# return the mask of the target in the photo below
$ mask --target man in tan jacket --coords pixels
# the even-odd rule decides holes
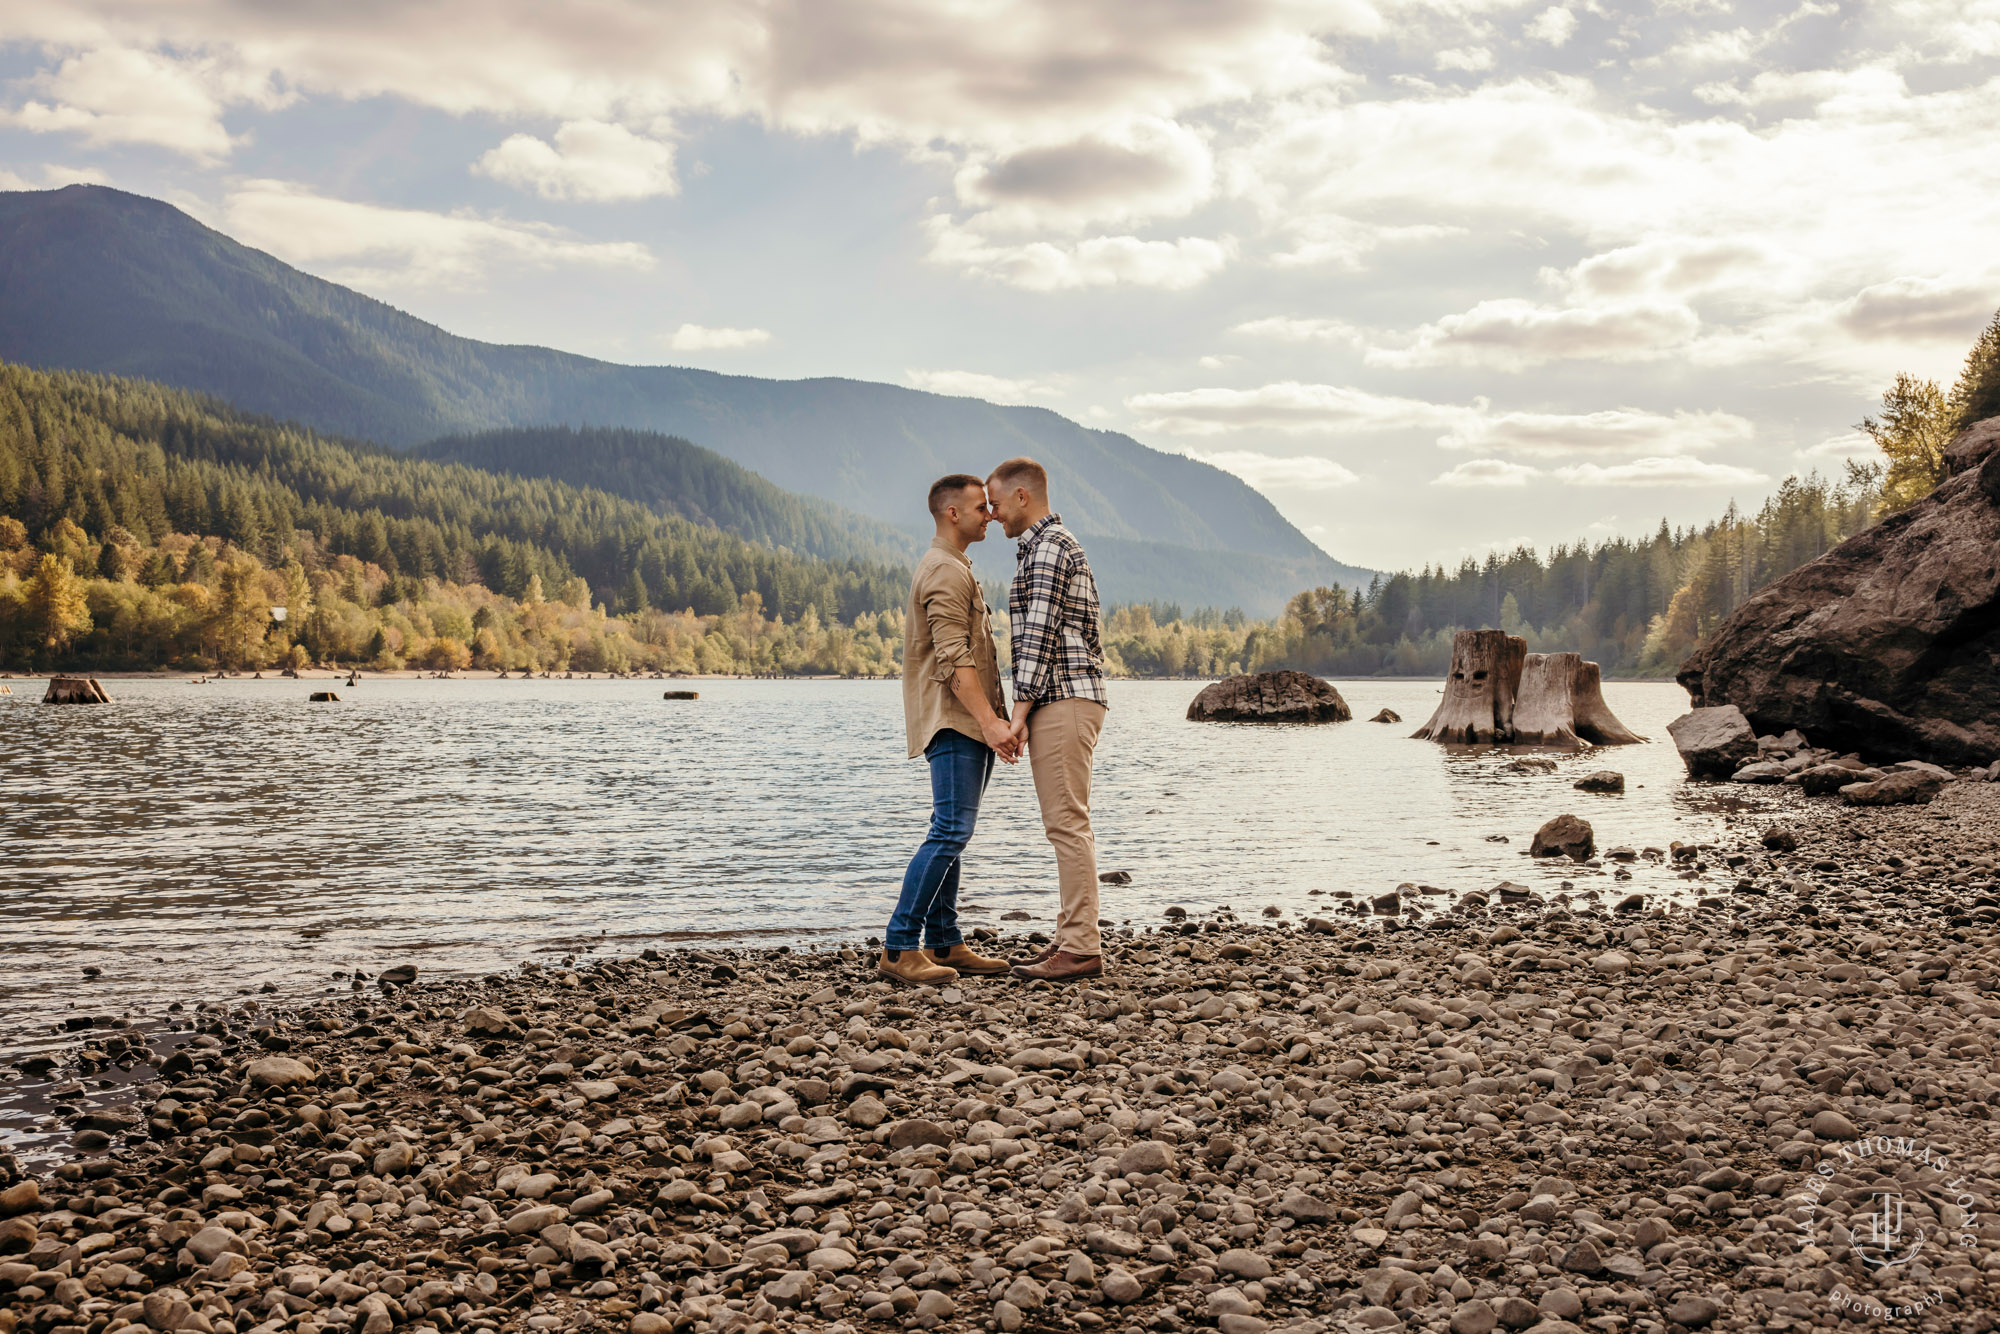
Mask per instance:
[[[983,539],[991,519],[982,478],[956,473],[933,483],[928,497],[937,535],[915,571],[907,618],[903,686],[909,756],[925,755],[930,767],[934,807],[929,832],[906,871],[899,902],[889,922],[878,970],[893,981],[936,985],[963,975],[991,975],[1008,972],[1008,961],[979,955],[964,944],[956,917],[961,855],[971,836],[995,758],[1016,763],[1022,744],[1009,727],[987,605],[966,553],[969,544]]]

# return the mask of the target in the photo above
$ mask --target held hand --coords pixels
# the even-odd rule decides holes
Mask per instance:
[[[1019,741],[1007,724],[996,717],[981,724],[981,728],[984,740],[1002,762],[1012,764],[1017,762],[1021,747]]]
[[[1025,752],[1028,745],[1028,712],[1023,709],[1011,725],[1010,731],[1015,740],[1017,747],[1020,751]]]

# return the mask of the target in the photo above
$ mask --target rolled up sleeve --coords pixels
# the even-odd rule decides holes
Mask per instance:
[[[940,682],[949,681],[958,667],[975,667],[971,641],[973,576],[970,571],[941,568],[924,586],[920,598],[933,640],[932,678]]]

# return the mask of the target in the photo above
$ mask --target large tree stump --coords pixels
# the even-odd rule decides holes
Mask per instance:
[[[1594,662],[1582,661],[1573,688],[1574,710],[1574,728],[1578,737],[1595,745],[1637,744],[1646,739],[1628,728],[1613,715],[1603,697],[1600,665]]]
[[[110,699],[97,680],[89,678],[59,677],[52,677],[42,702],[49,704],[70,704],[109,703]]]
[[[1449,744],[1489,744],[1509,742],[1513,734],[1516,700],[1525,654],[1525,641],[1499,630],[1459,631],[1454,640],[1450,674],[1446,682],[1444,698],[1428,723],[1413,736]]]
[[[1580,741],[1574,727],[1574,688],[1581,664],[1580,654],[1570,652],[1549,654],[1526,653],[1514,712],[1513,744],[1576,747]]]
[[[1436,714],[1414,737],[1454,744],[1508,744],[1575,747],[1585,743],[1597,745],[1627,744],[1644,740],[1616,719],[1603,699],[1600,667],[1574,653],[1526,654],[1524,641],[1497,630],[1460,631],[1454,638],[1451,674]]]

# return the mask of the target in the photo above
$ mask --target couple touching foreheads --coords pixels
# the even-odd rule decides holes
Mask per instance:
[[[1016,458],[1000,464],[986,479],[956,473],[934,482],[928,496],[937,535],[915,571],[906,629],[903,688],[910,757],[922,754],[929,763],[934,807],[927,836],[908,867],[878,966],[882,975],[907,983],[940,984],[965,974],[1062,981],[1101,975],[1098,886],[1090,808],[1093,755],[1107,709],[1098,596],[1084,550],[1050,507],[1047,472],[1032,459]],[[964,943],[956,916],[961,863],[995,759],[1014,764],[1026,751],[1047,837],[1056,851],[1061,905],[1053,941],[1039,956],[1020,963],[980,955]],[[966,552],[995,520],[1019,546],[1009,600],[1014,707],[1011,714],[1001,688],[988,608]]]

